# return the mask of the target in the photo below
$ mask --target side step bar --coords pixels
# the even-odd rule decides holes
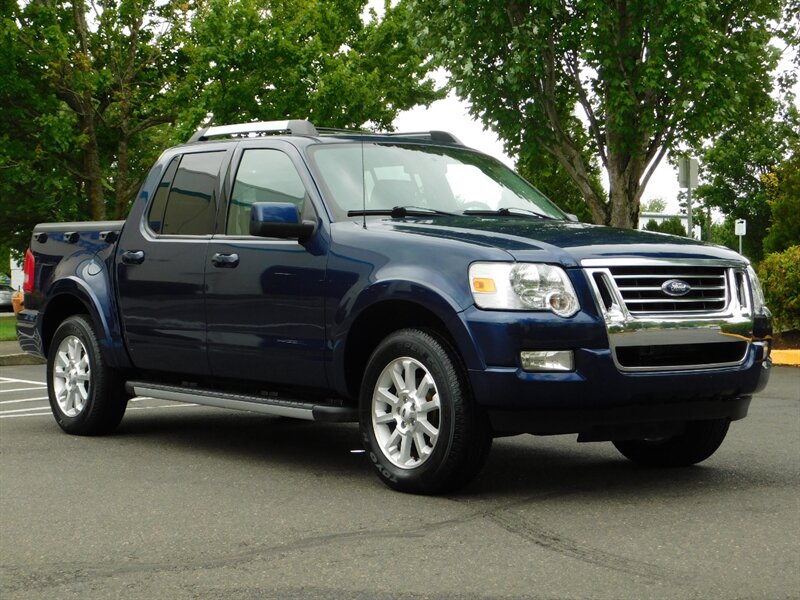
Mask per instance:
[[[257,413],[323,422],[358,422],[358,410],[354,407],[346,407],[312,403],[295,400],[228,393],[218,391],[191,388],[139,381],[127,381],[126,390],[129,394],[164,400],[191,403],[222,408],[248,411]]]

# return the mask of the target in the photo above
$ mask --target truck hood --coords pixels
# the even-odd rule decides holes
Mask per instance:
[[[403,219],[385,219],[368,222],[368,228],[379,227],[413,235],[442,238],[496,248],[505,251],[518,261],[535,261],[558,262],[566,267],[580,266],[581,261],[588,259],[645,258],[674,259],[711,259],[732,260],[742,263],[748,262],[738,254],[726,248],[681,237],[645,231],[622,229],[572,222],[544,220],[522,217],[498,218],[436,216],[432,217],[407,217]]]

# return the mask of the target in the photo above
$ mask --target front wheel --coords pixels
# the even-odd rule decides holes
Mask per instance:
[[[675,467],[692,465],[703,461],[713,455],[725,439],[729,426],[729,421],[724,419],[688,422],[685,429],[681,434],[663,439],[613,441],[617,450],[627,458],[637,463],[650,466]]]
[[[115,371],[108,367],[101,353],[98,340],[89,318],[84,315],[76,315],[68,318],[58,327],[51,342],[47,366],[48,395],[53,414],[60,427],[67,433],[78,435],[97,435],[110,432],[118,425],[124,414],[128,398],[122,382]]]
[[[446,341],[435,333],[413,329],[404,329],[391,334],[378,345],[368,363],[361,388],[360,409],[360,423],[362,438],[369,456],[381,479],[390,487],[400,491],[424,494],[442,493],[463,486],[476,476],[486,460],[491,444],[491,437],[485,416],[474,403],[464,370],[455,352]]]

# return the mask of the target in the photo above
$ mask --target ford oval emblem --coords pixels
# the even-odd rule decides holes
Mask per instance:
[[[662,284],[661,288],[664,293],[669,296],[676,297],[684,296],[690,292],[692,288],[687,282],[677,279],[670,279]]]

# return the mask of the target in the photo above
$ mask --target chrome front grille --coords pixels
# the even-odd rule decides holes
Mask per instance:
[[[605,259],[585,259],[580,262],[588,277],[606,326],[611,354],[616,365],[622,371],[658,371],[726,368],[742,364],[748,357],[754,325],[751,289],[745,263],[733,259],[647,259],[609,258]]]
[[[610,266],[609,271],[629,313],[633,315],[669,315],[677,313],[716,313],[725,309],[729,300],[728,268],[714,266],[644,265],[646,266]],[[679,293],[668,293],[673,288]]]

